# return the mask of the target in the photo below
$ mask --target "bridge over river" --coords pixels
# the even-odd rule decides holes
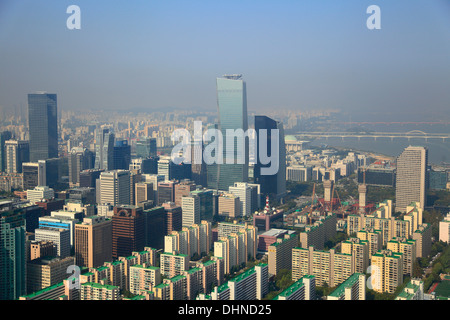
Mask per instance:
[[[446,139],[450,139],[450,133],[427,133],[422,131],[416,130],[406,132],[301,132],[294,134],[298,139],[302,140],[314,138],[319,139],[319,138],[328,140],[330,138],[340,138],[344,141],[345,138],[356,138],[359,140],[362,138],[373,138],[375,141],[379,138],[390,138],[392,142],[395,139],[408,139],[408,141],[411,139],[424,139],[426,142],[429,139],[439,139],[443,141],[441,142],[446,142]]]

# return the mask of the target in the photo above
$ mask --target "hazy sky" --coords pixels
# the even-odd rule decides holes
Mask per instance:
[[[393,1],[281,0],[190,0],[126,1],[0,0],[0,106],[7,109],[20,104],[26,105],[26,94],[40,90],[58,94],[59,107],[64,109],[83,108],[97,109],[118,108],[159,108],[170,107],[192,109],[216,108],[215,78],[228,73],[241,73],[246,81],[249,110],[282,108],[303,109],[341,109],[345,111],[378,112],[425,112],[429,114],[448,114],[450,109],[450,0],[397,0]],[[70,30],[66,28],[67,6],[77,4],[81,10],[81,30]],[[374,4],[381,8],[381,30],[370,30],[366,27],[367,7]]]

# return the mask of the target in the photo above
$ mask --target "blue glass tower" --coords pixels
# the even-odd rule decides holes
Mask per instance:
[[[57,94],[37,93],[34,94],[28,94],[28,111],[30,155],[30,162],[36,162],[39,160],[45,160],[51,158],[58,158],[58,137],[57,114]]]
[[[225,75],[221,78],[217,78],[218,125],[218,129],[222,132],[223,138],[223,163],[217,165],[216,189],[222,190],[226,190],[236,182],[247,182],[248,178],[248,143],[244,143],[244,149],[238,148],[239,145],[235,138],[234,145],[234,152],[231,154],[227,154],[227,129],[235,130],[242,129],[245,133],[248,129],[247,108],[246,84],[242,79],[242,75]],[[240,158],[244,159],[244,163],[239,163]]]

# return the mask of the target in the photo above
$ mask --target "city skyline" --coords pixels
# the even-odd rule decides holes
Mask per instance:
[[[450,97],[445,84],[449,83],[450,65],[447,58],[450,52],[450,42],[445,35],[449,27],[450,8],[445,1],[398,1],[394,3],[385,1],[347,1],[343,3],[324,1],[320,3],[283,1],[235,2],[220,3],[200,1],[161,3],[137,1],[132,4],[78,1],[81,12],[81,30],[69,30],[66,26],[68,1],[57,4],[7,1],[2,3],[2,22],[0,62],[2,66],[0,96],[0,105],[4,110],[26,104],[26,93],[41,90],[59,93],[58,106],[64,110],[89,109],[105,109],[109,110],[143,108],[149,110],[169,108],[206,110],[215,106],[214,79],[221,74],[241,72],[250,84],[248,105],[249,111],[282,108],[298,110],[333,109],[369,115],[375,113],[419,119],[421,114],[440,119],[449,105]],[[368,6],[377,4],[381,10],[381,30],[369,30],[366,25]]]

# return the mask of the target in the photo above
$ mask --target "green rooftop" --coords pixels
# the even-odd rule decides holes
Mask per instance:
[[[99,283],[89,282],[87,282],[80,285],[84,286],[88,286],[100,289],[104,289],[111,290],[117,289],[120,287],[109,285],[103,285]]]
[[[355,273],[352,275],[334,290],[333,292],[328,295],[334,297],[339,297],[345,294],[345,289],[353,286],[359,279],[360,273]]]
[[[42,294],[53,290],[64,285],[64,282],[60,282],[60,283],[47,287],[35,292],[24,296],[25,297],[29,298],[33,298]]]

